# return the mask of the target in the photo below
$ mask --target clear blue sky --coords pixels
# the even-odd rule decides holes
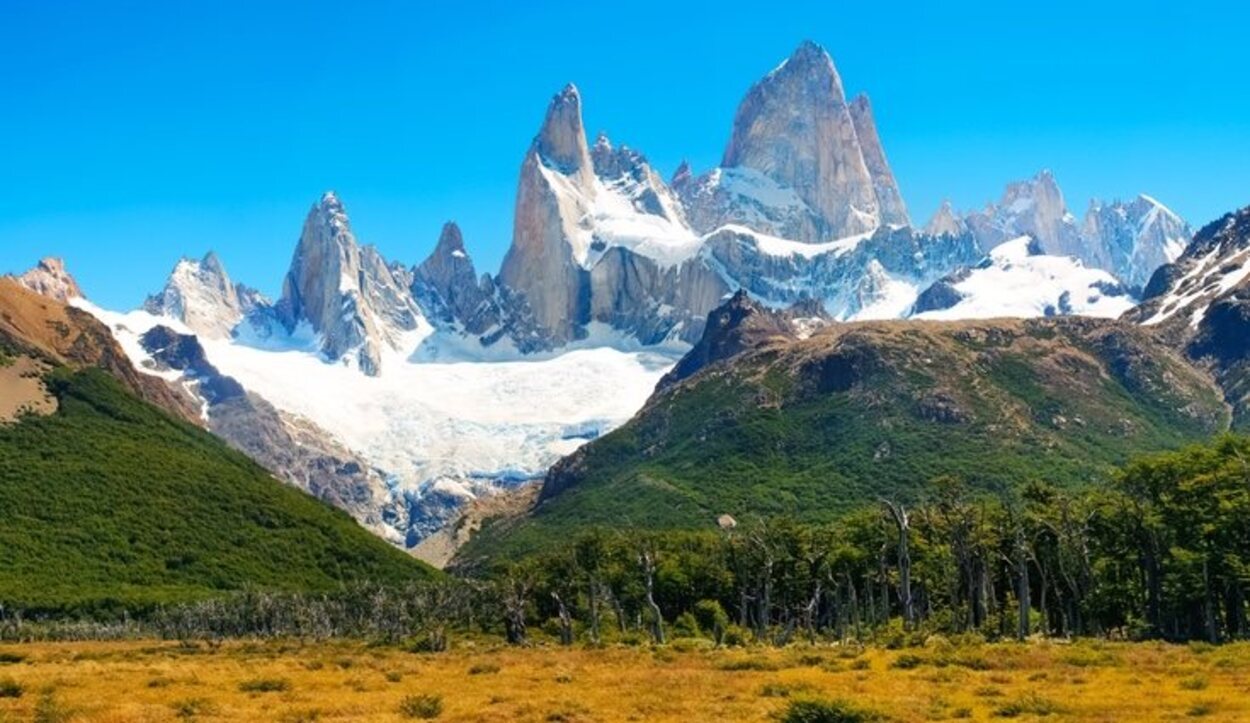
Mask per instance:
[[[216,249],[234,277],[275,294],[308,207],[325,188],[340,192],[361,241],[377,244],[388,257],[415,263],[431,250],[443,220],[458,220],[481,270],[495,271],[509,241],[516,173],[550,96],[570,79],[582,89],[587,127],[642,150],[667,177],[684,156],[702,171],[719,161],[737,103],[751,84],[807,37],[831,50],[849,92],[868,91],[874,102],[882,137],[914,219],[922,223],[945,196],[964,209],[997,197],[1005,182],[1052,167],[1078,215],[1091,195],[1114,198],[1148,191],[1198,225],[1250,201],[1250,68],[1243,37],[1250,15],[1244,3],[1184,2],[917,3],[632,2],[605,4],[566,2],[167,2],[0,0],[0,272],[26,268],[42,255],[64,255],[91,297],[110,307],[131,307],[159,286],[177,258]]]

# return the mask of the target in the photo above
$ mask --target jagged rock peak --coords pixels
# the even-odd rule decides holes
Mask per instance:
[[[671,178],[670,186],[675,190],[682,186],[686,185],[692,181],[694,176],[692,168],[688,160],[683,158]]]
[[[881,223],[877,195],[844,94],[841,81],[827,53],[815,43],[803,42],[788,60],[753,86],[738,107],[730,140],[720,165],[726,168],[749,168],[792,190],[820,220],[819,227],[807,231],[801,242],[827,241],[869,231]]]
[[[828,82],[835,90],[835,97],[840,101],[846,101],[840,76],[830,54],[824,47],[809,39],[801,42],[792,53],[791,56],[766,76],[766,79],[781,75],[790,75],[806,77],[823,83]]]
[[[19,284],[37,293],[64,303],[72,299],[85,297],[75,278],[68,272],[62,259],[53,257],[47,257],[40,260],[36,266],[20,275],[14,277]]]
[[[963,230],[963,224],[956,214],[950,200],[946,198],[924,227],[924,233],[933,236],[940,236],[944,235],[955,236],[960,234]]]
[[[582,119],[580,93],[571,82],[552,98],[542,126],[533,143],[533,147],[545,164],[567,175],[590,173],[589,152]]]
[[[380,373],[381,353],[386,345],[396,349],[402,332],[416,328],[421,315],[403,280],[397,279],[394,272],[373,246],[358,246],[342,203],[332,191],[324,194],[311,209],[305,221],[283,288],[283,295],[277,309],[279,318],[289,333],[304,321],[320,336],[323,353],[333,361],[354,355],[360,369],[371,376]]]
[[[460,227],[453,221],[448,221],[443,226],[433,256],[445,257],[450,256],[467,256]]]
[[[857,137],[868,169],[873,181],[882,223],[898,226],[910,225],[910,219],[898,185],[887,160],[877,128],[868,94],[861,93],[850,103],[850,110]]]
[[[210,250],[201,260],[183,258],[178,261],[161,291],[148,297],[142,307],[150,313],[179,320],[195,333],[210,338],[228,338],[246,312],[245,306],[253,304],[252,292],[233,283],[218,256]]]

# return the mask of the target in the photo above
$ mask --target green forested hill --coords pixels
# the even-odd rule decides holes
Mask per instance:
[[[953,475],[984,491],[1036,480],[1071,486],[1097,482],[1134,454],[1174,448],[1228,428],[1229,412],[1212,380],[1141,328],[1106,320],[1059,318],[950,323],[890,322],[835,324],[806,340],[768,336],[744,352],[666,381],[634,420],[561,461],[548,475],[536,508],[519,519],[491,521],[460,555],[465,562],[500,553],[514,554],[540,548],[585,527],[712,528],[718,515],[729,514],[738,519],[782,515],[822,523],[883,496],[908,501],[936,476]]]
[[[60,402],[58,411],[49,416],[28,416],[18,423],[0,426],[0,604],[31,610],[68,610],[135,609],[159,603],[198,598],[245,587],[308,591],[332,589],[348,581],[400,582],[437,573],[363,530],[349,516],[273,479],[267,472],[205,431],[176,419],[127,393],[109,374],[95,368],[73,371],[63,368],[48,373],[48,386]]]

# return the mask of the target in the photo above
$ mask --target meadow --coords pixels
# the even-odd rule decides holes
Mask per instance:
[[[1235,721],[1250,719],[1250,643],[1224,645],[1104,642],[1100,641],[954,644],[935,637],[922,647],[899,650],[804,644],[781,648],[712,649],[705,641],[679,640],[667,646],[507,647],[492,641],[459,641],[451,651],[429,654],[357,642],[229,642],[218,645],[152,641],[39,643],[0,646],[0,721],[128,723],[154,721],[405,721],[779,721],[787,722],[985,720],[1118,721],[1190,720]]]

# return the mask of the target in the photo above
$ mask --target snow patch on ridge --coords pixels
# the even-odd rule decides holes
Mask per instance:
[[[1012,317],[1024,318],[1062,314],[1115,318],[1132,308],[1134,301],[1127,293],[1117,292],[1119,285],[1115,278],[1105,271],[1087,268],[1078,260],[1070,257],[1030,254],[1030,237],[1023,236],[1001,244],[991,251],[988,263],[971,270],[965,278],[952,285],[963,299],[949,308],[923,312],[913,317],[921,319],[948,320]]]

